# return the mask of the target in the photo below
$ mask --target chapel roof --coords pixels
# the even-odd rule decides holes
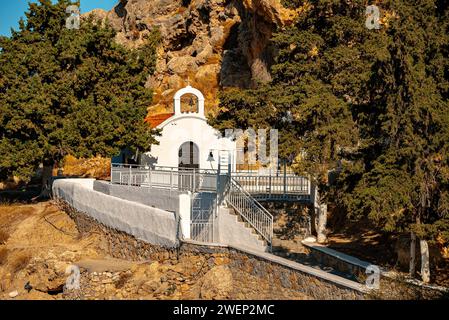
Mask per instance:
[[[174,115],[174,113],[165,113],[161,114],[158,114],[149,116],[145,118],[145,122],[149,124],[152,127],[150,128],[155,128],[166,120]]]
[[[194,113],[203,118],[204,118],[204,97],[202,93],[198,89],[194,88],[189,85],[185,87],[180,89],[175,93],[174,98],[174,112],[170,113],[162,113],[149,116],[145,117],[145,122],[147,123],[154,129],[168,119],[175,115],[179,116],[183,114],[189,114]],[[181,112],[181,97],[186,94],[191,94],[195,95],[198,99],[197,112]]]

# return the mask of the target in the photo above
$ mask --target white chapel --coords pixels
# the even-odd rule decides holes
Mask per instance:
[[[194,88],[189,85],[176,92],[174,98],[174,108],[172,113],[150,117],[150,122],[153,128],[161,129],[161,136],[157,137],[160,145],[152,145],[151,151],[144,154],[141,158],[141,164],[160,167],[164,167],[212,169],[217,170],[220,159],[226,157],[231,165],[231,170],[235,171],[236,147],[236,142],[229,138],[223,137],[221,133],[209,125],[205,116],[204,96],[198,89]]]

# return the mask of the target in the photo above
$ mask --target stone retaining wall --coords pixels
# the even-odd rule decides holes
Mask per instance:
[[[449,290],[444,288],[430,285],[426,285],[417,281],[412,281],[394,272],[388,272],[382,271],[380,279],[380,291],[372,293],[372,298],[381,299],[408,299],[412,300],[429,299],[449,299]],[[310,254],[323,266],[330,267],[341,272],[358,278],[360,282],[364,282],[366,278],[366,269],[370,263],[345,254],[318,244],[313,243],[301,242],[310,250]]]
[[[370,264],[370,263],[355,258],[329,248],[313,243],[308,243],[304,241],[301,243],[306,246],[310,252],[309,254],[318,262],[323,266],[330,267],[342,273],[355,276],[357,277],[365,274],[365,270]]]
[[[286,288],[296,290],[316,299],[363,299],[365,296],[364,292],[328,281],[313,275],[264,258],[235,248],[211,245],[207,246],[183,242],[176,248],[167,248],[149,244],[123,232],[111,228],[99,223],[90,217],[74,209],[62,201],[58,201],[59,206],[70,215],[75,222],[81,234],[94,231],[103,234],[108,241],[108,250],[110,255],[115,258],[143,261],[155,261],[176,260],[183,256],[201,256],[206,257],[205,271],[215,265],[216,259],[225,259],[233,274],[237,276],[242,273],[247,273],[260,278],[268,278],[270,282],[279,283]]]

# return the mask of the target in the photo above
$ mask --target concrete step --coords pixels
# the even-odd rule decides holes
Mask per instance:
[[[237,222],[244,225],[245,228],[249,230],[251,234],[261,242],[264,246],[268,246],[269,245],[267,241],[247,222],[240,214],[237,214],[235,210],[231,208],[228,209],[230,209],[229,213],[235,216],[236,216],[236,222]]]

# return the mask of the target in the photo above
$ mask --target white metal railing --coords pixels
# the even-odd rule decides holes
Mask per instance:
[[[233,178],[247,191],[252,194],[280,195],[280,194],[289,195],[309,195],[311,187],[310,180],[304,177],[290,174],[286,175],[248,175],[241,173],[233,173]]]
[[[188,168],[162,167],[155,167],[139,165],[117,164],[111,164],[111,183],[115,184],[161,188],[173,190],[204,191],[216,191],[217,187],[217,173],[213,170],[207,170]]]
[[[280,170],[272,169],[268,168],[268,169],[248,170],[242,169],[238,169],[234,172],[232,173],[238,174],[245,175],[260,176],[258,175],[267,176],[269,175],[274,176],[279,176],[284,175],[284,170]],[[285,172],[286,175],[295,175],[294,171],[290,169],[286,169]]]
[[[161,166],[150,166],[127,164],[111,164],[111,183],[116,184],[162,188],[173,190],[203,191],[216,192],[218,175],[216,170],[208,169],[181,168]],[[310,180],[304,177],[295,175],[290,173],[278,173],[262,175],[262,172],[236,171],[231,174],[235,181],[250,194],[254,197],[260,199],[281,199],[289,197],[306,199],[310,197],[311,189]]]
[[[191,238],[196,241],[208,243],[209,242],[214,242],[213,239],[213,229],[214,225],[213,221],[195,221],[191,223]]]
[[[260,234],[271,246],[273,237],[273,216],[256,200],[232,177],[229,181],[229,187],[226,198],[228,203],[236,210],[239,215],[255,229],[258,234]]]
[[[228,203],[259,235],[271,245],[273,236],[273,216],[255,199],[265,200],[269,198],[278,199],[284,199],[286,195],[291,196],[310,196],[311,185],[309,179],[288,173],[280,173],[264,175],[246,172],[234,172],[225,176],[218,174],[217,170],[209,170],[199,169],[121,164],[111,164],[111,183],[116,184],[162,188],[195,192],[201,191],[223,193]],[[196,217],[192,227],[195,238],[204,240],[213,237],[213,220]],[[225,184],[219,187],[218,183]]]
[[[191,201],[191,222],[190,220],[191,231],[190,235],[193,240],[201,242],[214,242],[214,225],[215,217],[216,197],[206,197],[199,193],[195,194]]]

